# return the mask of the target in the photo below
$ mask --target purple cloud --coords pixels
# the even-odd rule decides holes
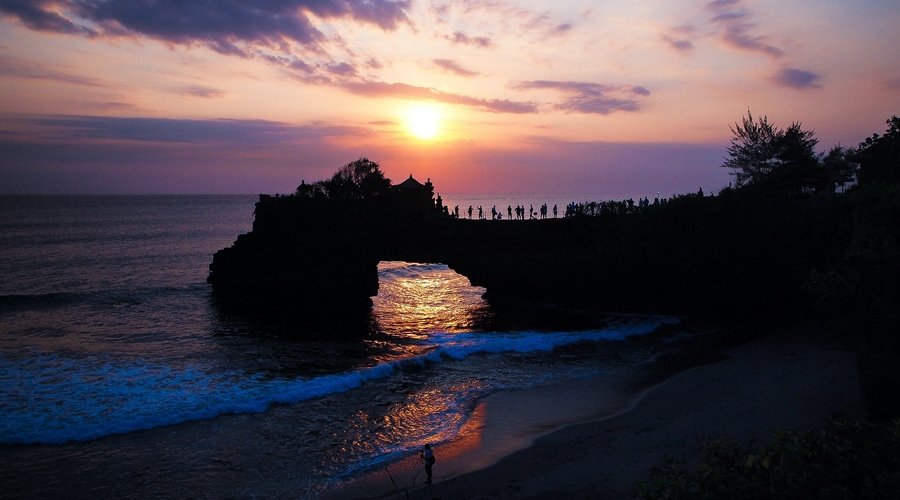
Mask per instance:
[[[743,7],[741,0],[714,0],[705,6],[714,14],[710,22],[723,28],[722,39],[726,44],[737,49],[760,53],[777,59],[784,55],[784,51],[768,42],[766,37],[751,34],[751,30],[755,27],[754,23],[747,21],[749,14],[747,9]]]
[[[311,135],[318,137],[347,135],[356,132],[353,128],[322,126],[300,126],[265,120],[198,120],[133,117],[70,116],[51,116],[29,119],[30,124],[46,131],[47,136],[58,139],[86,141],[107,140],[179,144],[237,144],[258,145],[290,143],[299,138]]]
[[[81,34],[93,36],[141,36],[179,44],[202,44],[218,52],[231,55],[251,55],[249,48],[263,46],[284,50],[290,41],[316,50],[325,37],[312,23],[308,16],[313,15],[319,18],[343,18],[377,26],[385,30],[394,30],[399,24],[410,23],[405,11],[410,7],[410,0],[372,0],[364,1],[328,0],[269,0],[265,2],[247,2],[236,0],[97,0],[0,0],[0,12],[19,19],[24,25],[34,30]]]
[[[107,86],[93,79],[47,68],[35,62],[28,61],[7,57],[0,57],[0,75],[17,78],[24,78],[40,80],[50,80],[64,83],[87,86],[102,87]]]
[[[815,89],[822,88],[821,83],[821,75],[811,72],[794,68],[782,68],[770,79],[778,85],[797,89]]]
[[[478,73],[464,68],[454,61],[449,59],[433,59],[432,63],[439,68],[447,72],[466,77],[478,76]]]
[[[558,91],[566,95],[565,101],[554,106],[558,109],[573,112],[606,115],[618,111],[638,111],[640,107],[637,98],[649,96],[650,92],[645,87],[634,85],[611,85],[586,82],[544,81],[519,82],[515,87],[519,89],[546,89]]]
[[[564,35],[574,28],[573,24],[569,22],[562,22],[547,11],[536,11],[522,6],[520,2],[512,0],[457,0],[435,10],[439,16],[446,16],[451,10],[458,11],[464,18],[483,19],[493,20],[494,29],[505,32],[518,38],[524,38],[539,41]]]
[[[326,69],[327,72],[333,75],[341,77],[352,77],[358,75],[355,67],[348,63],[342,62],[343,63],[332,64],[327,66]]]
[[[94,35],[94,31],[87,27],[76,23],[52,9],[53,5],[46,1],[34,0],[0,0],[0,12],[13,17],[17,17],[28,28],[37,31],[42,31],[75,34]]]
[[[738,4],[740,0],[713,0],[707,4],[708,8],[715,10],[728,7],[734,5]]]
[[[181,95],[204,98],[216,98],[224,96],[225,92],[219,89],[198,85],[193,85],[174,89],[174,92]]]
[[[295,125],[261,120],[180,120],[137,117],[119,118],[92,116],[46,116],[0,119],[0,150],[4,159],[0,164],[1,192],[10,193],[220,192],[225,193],[281,192],[292,190],[301,178],[316,179],[332,174],[335,166],[358,154],[358,139],[352,151],[334,139],[349,136],[365,141],[369,133],[366,129],[322,124]],[[29,130],[28,134],[8,135],[4,131]]]
[[[288,63],[287,66],[294,70],[298,70],[304,73],[310,74],[315,72],[315,70],[312,66],[305,62],[301,60],[295,60]]]
[[[551,30],[551,34],[556,35],[561,35],[567,33],[573,29],[573,25],[570,23],[564,23],[558,25]]]
[[[483,99],[440,91],[432,88],[416,86],[400,83],[391,83],[368,81],[342,82],[341,87],[350,92],[369,97],[394,97],[419,100],[428,100],[446,103],[463,105],[497,113],[508,113],[517,114],[534,113],[538,111],[536,105],[532,103],[511,101],[503,99]]]
[[[455,44],[460,44],[474,46],[482,48],[490,47],[493,43],[491,39],[487,37],[479,36],[471,37],[460,31],[457,31],[450,35],[444,37]]]
[[[723,39],[728,43],[734,47],[746,50],[759,52],[778,59],[784,55],[784,51],[781,49],[765,42],[765,37],[759,36],[751,36],[746,32],[753,26],[750,24],[735,24],[727,27]]]
[[[663,35],[662,38],[669,46],[671,48],[679,52],[688,52],[692,50],[693,46],[692,42],[688,39],[684,39],[676,38],[670,35]]]

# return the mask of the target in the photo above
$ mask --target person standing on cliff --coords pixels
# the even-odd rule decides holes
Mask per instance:
[[[423,462],[427,478],[426,479],[427,484],[432,484],[432,467],[436,460],[433,451],[430,446],[430,444],[425,444],[424,449],[420,452],[420,456]]]

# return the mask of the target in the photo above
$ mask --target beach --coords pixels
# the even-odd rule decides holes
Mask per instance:
[[[610,401],[611,396],[628,392],[616,390],[613,385],[647,382],[654,375],[634,372],[611,383],[598,379],[541,388],[527,394],[514,395],[499,393],[488,397],[479,409],[482,414],[516,415],[518,404],[534,408],[542,398],[547,407],[559,409],[560,400],[582,401],[582,412],[558,410],[573,419],[566,425],[561,424],[529,443],[512,440],[511,448],[520,448],[494,462],[476,445],[466,450],[437,448],[438,463],[434,467],[435,482],[430,486],[424,485],[421,473],[411,485],[408,475],[418,473],[415,457],[391,466],[391,477],[382,469],[327,493],[328,498],[388,498],[396,495],[426,498],[633,498],[637,482],[646,479],[652,468],[667,457],[691,459],[699,454],[703,441],[724,437],[745,445],[768,442],[776,430],[806,430],[822,424],[829,416],[864,417],[853,347],[822,333],[823,327],[807,327],[799,329],[778,331],[723,350],[721,358],[679,371],[678,366],[667,369],[669,377],[625,401],[618,400],[606,408],[614,412],[603,415],[603,408],[590,406],[588,393],[596,391],[592,400]],[[479,439],[490,442],[505,432],[502,423],[486,421]],[[454,474],[469,467],[471,471]]]

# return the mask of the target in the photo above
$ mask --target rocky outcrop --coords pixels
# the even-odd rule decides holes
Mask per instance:
[[[461,220],[448,217],[427,197],[393,192],[372,198],[335,200],[299,197],[259,197],[253,231],[238,238],[234,245],[215,253],[208,278],[217,295],[243,303],[327,309],[369,306],[378,288],[377,263],[383,259],[444,263],[485,289],[491,302],[577,304],[603,310],[685,313],[698,312],[751,318],[762,309],[767,317],[790,312],[802,299],[803,287],[812,269],[826,268],[845,251],[851,211],[841,202],[787,202],[762,205],[728,198],[689,198],[623,215],[520,221]]]
[[[355,199],[330,199],[295,196],[261,196],[256,207],[252,232],[240,235],[232,246],[218,251],[213,257],[208,278],[218,297],[224,300],[255,306],[274,305],[280,307],[286,303],[297,308],[336,309],[368,307],[378,288],[377,264],[387,253],[404,255],[409,258],[425,257],[422,251],[429,246],[427,235],[431,233],[440,214],[434,210],[430,195],[425,199],[416,194],[399,192],[379,197]],[[408,248],[409,252],[398,252],[399,248]]]
[[[568,298],[583,298],[592,281],[590,239],[585,239],[587,219],[564,219],[540,221],[482,221],[460,220],[449,217],[428,198],[427,202],[401,193],[385,197],[347,200],[311,199],[294,196],[275,197],[262,195],[256,207],[253,231],[239,236],[232,246],[219,251],[214,255],[208,279],[218,296],[250,304],[288,303],[297,307],[332,308],[367,306],[378,289],[377,263],[382,260],[442,262],[469,278],[473,284],[485,287],[489,296],[496,300],[508,299],[555,300]]]

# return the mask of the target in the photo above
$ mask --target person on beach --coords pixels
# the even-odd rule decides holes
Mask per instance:
[[[423,462],[427,478],[426,479],[427,484],[432,484],[432,467],[436,460],[433,451],[430,446],[430,444],[425,444],[424,449],[420,452],[420,456]]]

